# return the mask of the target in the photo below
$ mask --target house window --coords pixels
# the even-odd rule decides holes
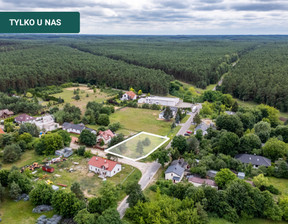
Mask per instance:
[[[171,173],[171,176],[173,176],[173,173]]]

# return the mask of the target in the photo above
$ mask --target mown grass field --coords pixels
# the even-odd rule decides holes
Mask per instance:
[[[145,109],[137,108],[130,108],[126,107],[121,109],[110,115],[110,123],[120,122],[120,125],[121,123],[123,129],[128,130],[131,133],[135,133],[143,131],[155,134],[166,136],[169,132],[171,127],[172,121],[157,120],[160,112],[161,111]],[[127,130],[126,132],[125,134],[127,134]]]
[[[269,183],[270,184],[271,184],[279,190],[282,194],[281,193],[280,197],[283,196],[288,196],[288,179],[278,178],[272,177],[268,177]]]
[[[113,148],[108,149],[110,153],[115,153],[118,155],[127,157],[133,159],[137,159],[146,155],[150,153],[154,150],[161,144],[170,139],[166,138],[165,138],[152,135],[145,133],[141,133],[130,138],[126,141],[121,143],[120,145],[112,147]],[[143,148],[142,147],[142,152],[137,149],[139,143]],[[146,139],[150,143],[145,144]]]

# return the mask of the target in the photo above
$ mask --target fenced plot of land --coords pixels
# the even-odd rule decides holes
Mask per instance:
[[[105,151],[111,154],[136,161],[145,158],[156,150],[166,142],[170,139],[167,137],[157,135],[145,132],[140,132],[140,133],[106,150]]]

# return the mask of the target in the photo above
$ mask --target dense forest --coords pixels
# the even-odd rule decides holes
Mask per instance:
[[[74,49],[66,46],[62,46],[51,44],[33,47],[25,49],[3,52],[0,53],[0,59],[1,63],[0,70],[1,81],[0,86],[0,91],[6,91],[13,90],[22,91],[30,88],[55,84],[61,84],[68,81],[79,82],[88,82],[92,84],[103,85],[103,84],[122,89],[128,89],[131,85],[136,89],[141,89],[146,92],[150,92],[156,94],[167,94],[170,80],[173,78],[159,70],[155,70],[133,65],[120,61],[116,61],[105,57],[97,56]]]
[[[287,90],[288,82],[288,63],[287,65],[288,57],[288,42],[275,42],[273,43],[260,44],[255,50],[249,52],[241,57],[241,59],[237,65],[231,70],[230,74],[226,76],[223,82],[222,90],[227,93],[231,93],[236,97],[245,101],[252,100],[258,103],[264,103],[278,108],[282,111],[288,111],[288,88]]]
[[[175,79],[196,85],[198,87],[204,88],[210,84],[215,84],[223,74],[227,74],[224,79],[222,89],[223,93],[230,93],[243,100],[253,100],[258,103],[265,103],[276,107],[282,111],[288,111],[287,78],[286,74],[287,66],[287,53],[288,47],[287,36],[104,36],[82,35],[75,36],[47,35],[0,35],[0,91],[7,92],[16,91],[23,92],[30,88],[41,87],[49,85],[57,85],[67,82],[89,83],[100,86],[104,85],[121,89],[128,89],[132,87],[137,91],[149,92],[155,94],[165,95],[169,92],[170,82]]]

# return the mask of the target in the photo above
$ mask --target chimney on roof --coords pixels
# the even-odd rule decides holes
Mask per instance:
[[[96,157],[96,161],[98,161],[98,157]]]
[[[104,160],[104,164],[105,163],[108,161]]]
[[[249,157],[249,160],[251,160],[251,157]]]

